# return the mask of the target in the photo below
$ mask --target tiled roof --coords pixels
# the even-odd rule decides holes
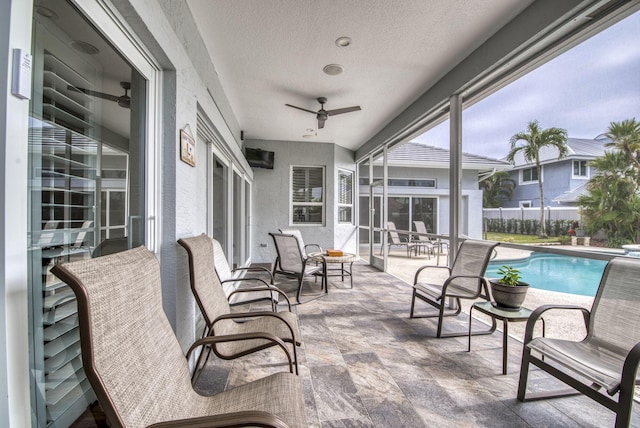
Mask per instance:
[[[564,203],[575,203],[579,197],[587,193],[587,184],[586,182],[574,189],[563,193],[557,197],[553,199],[553,202]]]
[[[589,160],[603,155],[606,149],[605,144],[609,141],[598,139],[568,138],[566,142],[569,149],[567,155],[564,159],[585,159]],[[540,152],[540,159],[541,163],[545,163],[556,162],[558,155],[558,150],[554,147],[543,147]],[[524,165],[531,165],[532,163],[523,161],[522,151],[516,156],[515,163],[516,167]]]
[[[388,164],[394,166],[400,165],[405,166],[440,168],[449,168],[449,150],[416,142],[407,142],[396,148],[389,151],[388,158]],[[475,169],[482,170],[491,169],[506,170],[511,169],[511,165],[505,161],[479,155],[463,153],[462,158],[463,169]]]

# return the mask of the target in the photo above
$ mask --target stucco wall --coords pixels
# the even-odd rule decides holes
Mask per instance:
[[[192,167],[179,159],[179,131],[188,125],[191,133],[195,138],[198,108],[208,117],[236,159],[241,157],[240,145],[234,135],[239,132],[237,122],[231,111],[203,42],[198,33],[187,3],[162,0],[115,0],[114,3],[138,37],[145,43],[162,70],[162,107],[161,138],[157,143],[161,163],[159,176],[160,198],[159,256],[162,272],[163,306],[183,348],[187,348],[196,337],[195,322],[198,311],[190,289],[186,253],[175,243],[179,238],[206,232],[207,222],[206,191],[207,146],[199,141],[196,148],[196,166]],[[215,103],[208,92],[216,96]]]
[[[428,196],[437,198],[437,224],[436,233],[448,233],[450,224],[449,215],[450,208],[449,197],[449,169],[440,168],[398,167],[388,166],[389,178],[426,179],[436,179],[436,188],[429,188],[389,186],[389,196]],[[468,236],[480,239],[482,235],[482,216],[473,214],[482,212],[482,191],[478,189],[478,170],[464,170],[462,176],[462,193],[463,201],[461,207],[462,212],[461,219],[461,232]],[[382,167],[374,167],[374,178],[382,178]],[[359,186],[360,195],[368,195],[368,186]],[[363,168],[361,172],[361,178],[368,178],[368,168]]]
[[[269,232],[276,232],[281,228],[296,228],[300,230],[306,244],[315,243],[325,248],[339,248],[349,252],[356,252],[356,238],[355,225],[339,225],[337,221],[337,196],[335,191],[337,179],[337,168],[343,168],[352,171],[356,171],[352,152],[333,144],[302,142],[255,140],[245,140],[245,146],[274,152],[274,170],[254,168],[253,203],[251,227],[253,262],[273,262],[277,256]],[[325,166],[325,224],[321,226],[317,225],[291,225],[290,202],[290,175],[292,165],[303,166]]]

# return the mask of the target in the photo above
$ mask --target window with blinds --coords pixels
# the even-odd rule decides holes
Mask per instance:
[[[324,167],[293,166],[291,177],[291,202],[292,224],[323,224],[324,220]]]
[[[338,219],[339,223],[353,223],[353,178],[354,174],[352,171],[344,170],[338,170]]]

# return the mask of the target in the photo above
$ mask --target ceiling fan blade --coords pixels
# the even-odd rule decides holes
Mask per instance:
[[[332,116],[336,115],[350,112],[359,111],[361,110],[360,106],[355,106],[351,107],[343,108],[325,111],[328,116]]]
[[[108,100],[117,102],[119,100],[120,96],[113,95],[82,88],[75,87],[71,85],[68,85],[68,89],[87,94],[87,95],[102,98]]]
[[[318,121],[318,129],[323,129],[325,124],[326,118],[318,118],[317,123]]]
[[[310,110],[303,108],[288,104],[284,104],[287,106],[297,109],[314,114],[318,114],[316,113],[318,112]]]

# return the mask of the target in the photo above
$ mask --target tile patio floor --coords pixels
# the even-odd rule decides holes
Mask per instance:
[[[430,319],[408,319],[411,288],[405,281],[378,271],[363,263],[354,266],[354,286],[352,290],[338,278],[331,278],[328,295],[320,292],[318,283],[306,281],[303,290],[303,304],[293,307],[299,317],[303,340],[299,355],[309,425],[316,427],[610,427],[615,422],[613,413],[591,400],[581,396],[523,403],[515,399],[522,343],[509,338],[509,375],[501,375],[502,335],[499,331],[490,336],[473,337],[472,351],[467,353],[467,337],[435,339],[436,320]],[[197,386],[202,392],[209,393],[232,387],[283,369],[278,351],[268,350],[233,361],[216,360],[209,363]],[[552,389],[557,382],[533,367],[530,373],[530,384]],[[447,328],[466,330],[467,315],[447,319]],[[279,285],[294,299],[295,282],[278,276]],[[636,404],[631,426],[640,426],[639,408]]]

